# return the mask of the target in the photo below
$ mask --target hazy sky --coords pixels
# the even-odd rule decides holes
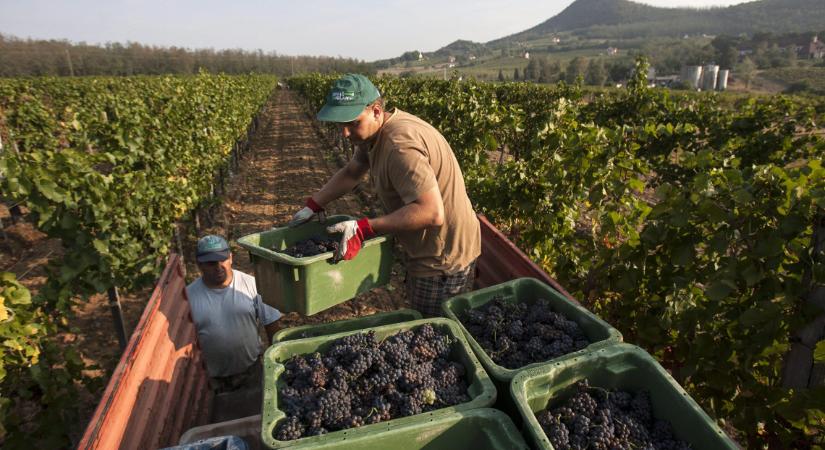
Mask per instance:
[[[524,30],[549,19],[570,4],[572,0],[510,0],[388,0],[378,1],[356,0],[343,1],[323,0],[96,0],[0,0],[0,33],[21,37],[65,39],[77,42],[97,43],[134,41],[145,44],[194,48],[227,48],[260,49],[288,55],[321,55],[353,57],[369,61],[397,56],[407,50],[433,51],[457,39],[485,42]],[[642,3],[665,7],[690,6],[694,7],[723,6],[745,2],[740,0],[647,0]]]

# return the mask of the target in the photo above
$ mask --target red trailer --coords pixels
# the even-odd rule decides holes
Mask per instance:
[[[143,314],[110,380],[79,445],[78,449],[150,449],[175,445],[187,429],[209,423],[213,398],[191,318],[185,288],[185,271],[179,256],[172,254],[155,288]],[[520,277],[534,277],[552,286],[567,297],[572,299],[568,293],[500,232],[484,216],[479,216],[482,236],[482,254],[478,262],[477,287],[484,287]]]

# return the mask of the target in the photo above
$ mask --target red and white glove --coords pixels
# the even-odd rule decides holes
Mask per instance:
[[[327,227],[326,231],[329,233],[342,233],[339,247],[334,256],[335,261],[353,259],[361,249],[363,241],[375,236],[375,233],[366,217],[359,220],[349,220]]]
[[[318,218],[319,222],[324,223],[326,216],[324,208],[314,201],[312,197],[308,197],[306,201],[305,206],[294,215],[288,225],[290,227],[294,227],[307,222],[314,217]]]

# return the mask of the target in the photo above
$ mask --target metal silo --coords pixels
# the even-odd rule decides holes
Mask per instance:
[[[702,66],[683,66],[681,76],[683,83],[687,86],[693,89],[697,89],[700,87],[700,83],[702,72]]]
[[[706,65],[703,69],[704,74],[702,78],[702,89],[706,91],[710,91],[715,89],[719,69],[719,65]]]
[[[716,82],[716,89],[719,91],[723,91],[727,89],[727,85],[729,73],[729,69],[724,69],[719,71]]]

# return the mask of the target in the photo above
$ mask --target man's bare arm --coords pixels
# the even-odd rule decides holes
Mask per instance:
[[[376,233],[392,233],[402,231],[410,231],[443,225],[444,219],[444,209],[443,202],[439,188],[435,185],[434,187],[420,195],[416,200],[389,214],[369,220],[370,225]]]

